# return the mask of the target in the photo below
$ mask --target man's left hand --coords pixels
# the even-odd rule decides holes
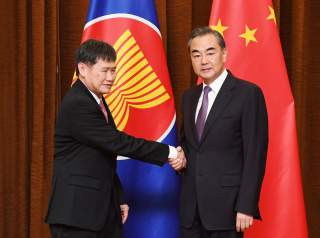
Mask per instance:
[[[243,232],[247,229],[253,225],[253,216],[248,215],[238,212],[236,218],[236,228],[237,232]]]

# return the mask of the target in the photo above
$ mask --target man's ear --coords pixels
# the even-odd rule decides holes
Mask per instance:
[[[223,51],[223,61],[226,62],[228,53],[227,48],[224,48]]]
[[[84,77],[86,76],[88,71],[88,67],[85,63],[81,62],[79,62],[77,66],[79,71],[79,74]]]

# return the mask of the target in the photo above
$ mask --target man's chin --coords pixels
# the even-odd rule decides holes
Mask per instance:
[[[200,77],[204,80],[206,81],[209,80],[210,82],[210,78],[211,79],[215,76],[212,74],[202,74],[198,76]]]
[[[109,94],[111,92],[111,88],[105,88],[101,90],[102,94]]]

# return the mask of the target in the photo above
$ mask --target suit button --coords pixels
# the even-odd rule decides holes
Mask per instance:
[[[201,171],[199,171],[198,174],[199,177],[203,176],[203,172]]]

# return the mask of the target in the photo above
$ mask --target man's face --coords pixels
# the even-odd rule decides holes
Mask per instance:
[[[213,34],[206,34],[206,35],[195,37],[191,42],[190,48],[190,52],[192,64],[195,74],[203,78],[205,83],[209,84],[215,80],[222,72],[225,66],[224,65],[226,61],[227,51],[219,46],[218,41]]]
[[[100,97],[104,94],[108,94],[111,90],[114,80],[116,76],[116,69],[115,62],[106,61],[99,59],[97,59],[97,61],[94,65],[90,65],[82,63],[78,63],[78,68],[81,76],[83,76],[79,78],[82,79],[89,90],[96,94],[99,98]]]

